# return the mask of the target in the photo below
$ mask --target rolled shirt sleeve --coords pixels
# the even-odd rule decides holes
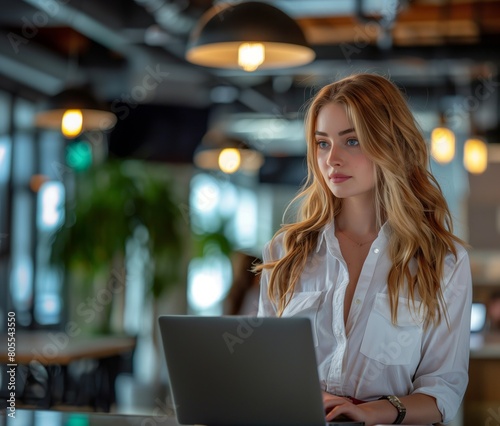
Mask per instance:
[[[456,415],[468,384],[468,371],[470,343],[470,321],[472,297],[472,283],[469,258],[465,249],[458,247],[458,257],[448,256],[445,263],[444,288],[443,294],[446,306],[447,320],[443,319],[438,326],[430,326],[428,331],[424,333],[422,344],[421,361],[415,375],[414,384],[414,393],[422,393],[435,397],[438,408],[442,414],[444,423],[451,421]]]

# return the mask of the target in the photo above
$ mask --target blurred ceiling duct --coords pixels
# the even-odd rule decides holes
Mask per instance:
[[[143,7],[152,15],[159,26],[171,34],[180,35],[187,35],[195,25],[196,19],[188,14],[189,2],[185,1],[180,2],[168,0],[167,1],[149,0],[134,0],[137,4]]]

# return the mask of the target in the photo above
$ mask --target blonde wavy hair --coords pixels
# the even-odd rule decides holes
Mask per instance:
[[[429,157],[427,144],[399,88],[387,78],[373,74],[356,74],[325,86],[310,100],[305,117],[308,175],[304,186],[287,208],[297,207],[297,222],[283,225],[273,238],[271,246],[281,234],[283,240],[284,256],[261,265],[257,269],[271,269],[268,292],[270,299],[275,303],[280,317],[289,302],[310,254],[315,249],[319,234],[326,224],[334,219],[341,210],[342,200],[334,196],[322,177],[316,158],[317,145],[314,136],[318,112],[325,104],[336,103],[344,106],[363,150],[375,165],[376,183],[374,194],[378,229],[385,223],[389,230],[388,254],[392,264],[387,279],[392,321],[397,323],[398,297],[406,291],[410,302],[415,306],[416,293],[420,296],[426,326],[439,323],[445,313],[441,284],[445,256],[450,252],[456,256],[455,243],[464,244],[453,232],[451,215],[438,183],[429,170]],[[410,262],[415,259],[417,267],[413,275],[410,270]]]

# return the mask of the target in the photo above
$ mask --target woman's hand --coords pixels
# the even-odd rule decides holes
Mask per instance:
[[[355,421],[365,422],[366,426],[370,426],[378,424],[392,424],[397,417],[398,413],[397,409],[388,401],[384,399],[361,403],[357,405],[352,402],[349,398],[336,396],[323,391],[322,395],[325,412],[326,421],[330,421],[339,417],[343,416]],[[406,409],[405,423],[413,424],[428,424],[440,422],[442,417],[437,407],[435,398],[424,394],[415,394],[406,396],[400,398]]]
[[[347,397],[336,396],[323,391],[323,403],[325,411],[325,415],[326,421],[331,421],[335,419],[340,419],[344,418],[355,421],[364,422],[366,426],[372,426],[376,424],[392,424],[397,415],[397,410],[387,400],[380,400],[355,404]]]
[[[352,420],[365,422],[367,425],[369,424],[367,415],[362,408],[361,405],[356,405],[347,398],[333,395],[323,391],[322,395],[326,418],[328,422],[340,416],[344,416]]]

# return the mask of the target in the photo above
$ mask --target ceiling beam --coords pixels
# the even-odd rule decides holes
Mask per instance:
[[[22,36],[13,32],[0,31],[0,72],[4,75],[12,80],[22,84],[44,94],[53,95],[62,90],[68,78],[68,61],[63,59],[59,56]],[[83,80],[83,72],[76,70],[72,75],[73,79],[77,81]]]

